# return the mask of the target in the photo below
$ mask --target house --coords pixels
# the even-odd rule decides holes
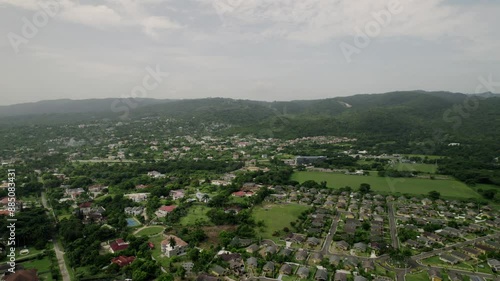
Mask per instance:
[[[30,269],[26,270],[16,270],[15,273],[10,274],[3,277],[3,280],[8,281],[38,281],[40,280],[37,275],[37,270],[35,269]]]
[[[462,248],[462,251],[466,254],[473,258],[476,258],[480,256],[481,254],[482,253],[478,250],[474,248],[467,247],[463,247],[465,248]]]
[[[357,275],[354,279],[354,281],[368,281],[366,278],[360,275]]]
[[[197,191],[196,195],[195,193],[196,199],[200,202],[207,203],[210,199],[208,195],[208,194],[200,192],[201,191]]]
[[[122,239],[120,238],[115,240],[110,243],[109,244],[111,253],[115,253],[119,251],[127,249],[129,247],[129,243],[126,242]]]
[[[218,277],[226,275],[227,270],[218,265],[215,265],[211,267],[210,272],[216,276]]]
[[[375,270],[375,266],[373,261],[371,260],[364,260],[362,263],[362,267],[365,272],[370,272]]]
[[[360,242],[359,243],[355,243],[353,246],[353,249],[356,251],[361,252],[365,252],[367,249],[367,244]]]
[[[301,249],[297,251],[295,255],[295,259],[298,261],[302,261],[306,260],[308,256],[308,252],[302,249]]]
[[[88,191],[92,193],[93,193],[94,196],[96,196],[100,193],[105,189],[109,187],[107,186],[98,185],[95,185],[88,187]]]
[[[251,257],[246,260],[247,266],[249,268],[257,268],[258,264],[258,262],[257,258],[253,257]]]
[[[331,256],[330,256],[329,260],[330,264],[335,265],[333,266],[338,266],[341,260],[341,258],[339,256],[333,255]]]
[[[170,198],[171,196],[173,200],[177,200],[181,199],[185,197],[185,191],[182,189],[178,189],[180,190],[171,190],[169,196],[170,194]]]
[[[340,250],[346,251],[349,250],[349,244],[347,242],[343,241],[340,241],[336,243],[336,247]]]
[[[312,255],[311,260],[312,262],[317,263],[321,262],[323,258],[323,254],[321,252],[317,252]]]
[[[467,255],[461,252],[455,250],[450,252],[450,255],[456,258],[461,261],[465,261],[470,260],[470,256]]]
[[[475,245],[475,249],[476,249],[484,254],[488,253],[489,252],[494,252],[495,250],[495,249],[483,244],[477,244]]]
[[[446,254],[441,254],[439,257],[440,260],[444,262],[448,263],[452,265],[458,264],[460,261],[456,258],[450,255]]]
[[[153,178],[164,178],[165,176],[165,175],[157,171],[149,171],[147,175]]]
[[[326,270],[324,269],[318,269],[316,272],[315,276],[315,280],[318,281],[327,281],[328,279],[328,275]]]
[[[461,275],[454,271],[449,271],[448,273],[448,277],[450,280],[451,281],[462,281],[463,279],[462,275]]]
[[[305,267],[303,266],[298,269],[296,275],[303,279],[304,279],[308,278],[310,271],[308,267]]]
[[[126,207],[124,210],[125,214],[133,216],[139,216],[143,213],[144,209],[143,207]]]
[[[434,269],[430,269],[428,272],[429,277],[431,280],[432,281],[441,281],[443,280],[440,271]]]
[[[84,193],[85,193],[85,190],[82,188],[76,188],[72,189],[66,189],[65,194],[65,195],[70,197],[70,198],[74,200],[79,196]]]
[[[250,191],[236,191],[238,192],[234,192],[233,191],[232,196],[237,197],[250,197],[254,195],[254,192]]]
[[[316,246],[320,244],[321,242],[318,238],[314,237],[309,237],[307,240],[307,244],[311,246]]]
[[[282,265],[279,271],[280,274],[289,275],[291,275],[293,268],[288,264],[286,263]]]
[[[110,261],[115,264],[116,264],[121,267],[122,267],[126,266],[130,264],[135,260],[135,256],[120,256],[115,258],[114,258]]]
[[[289,248],[284,248],[280,251],[279,255],[280,253],[281,256],[288,257],[292,254],[292,250]]]
[[[257,252],[259,250],[259,246],[255,244],[253,244],[249,246],[245,249],[247,253],[252,253],[250,254]]]
[[[177,256],[181,255],[185,253],[188,247],[188,243],[184,241],[178,237],[173,235],[167,235],[165,238],[161,243],[161,252],[166,256],[170,258],[170,257]]]
[[[197,277],[196,281],[220,281],[220,278],[213,276],[205,274],[202,274]]]
[[[262,270],[266,273],[272,275],[274,272],[275,266],[274,262],[270,261],[268,262],[264,265]]]
[[[268,255],[273,255],[277,253],[277,247],[273,245],[266,247],[265,252],[266,257]]]
[[[346,273],[345,273],[338,271],[337,271],[334,276],[334,281],[347,281],[347,277]]]
[[[149,197],[150,193],[134,193],[130,194],[126,194],[123,196],[137,203],[145,201]]]
[[[164,205],[160,207],[155,213],[157,216],[157,217],[161,218],[166,216],[170,213],[175,209],[178,207],[176,205],[172,205],[166,206]]]
[[[487,262],[489,266],[490,266],[494,273],[495,272],[500,272],[500,261],[499,261],[495,259],[488,259]]]

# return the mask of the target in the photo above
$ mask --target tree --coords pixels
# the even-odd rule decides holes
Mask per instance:
[[[371,191],[371,187],[370,184],[364,183],[360,184],[360,186],[359,190],[362,194],[366,194],[370,192]]]
[[[436,200],[440,199],[441,195],[439,192],[435,191],[430,191],[428,194],[428,195],[432,200]]]

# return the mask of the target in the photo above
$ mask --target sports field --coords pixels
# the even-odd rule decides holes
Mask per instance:
[[[436,191],[440,192],[442,196],[457,198],[481,198],[480,195],[463,183],[456,180],[438,180],[414,178],[399,178],[379,177],[376,172],[372,171],[371,175],[367,176],[345,175],[345,174],[321,172],[296,172],[292,175],[292,179],[301,183],[308,180],[312,180],[318,182],[326,181],[328,187],[339,188],[349,186],[355,189],[359,188],[361,183],[366,183],[370,184],[373,191],[392,193],[411,194],[419,195],[420,194],[426,194],[431,191]]]
[[[253,215],[256,221],[264,221],[265,226],[262,230],[258,229],[256,231],[262,238],[267,239],[273,238],[272,234],[276,231],[281,231],[285,227],[290,227],[290,223],[296,220],[303,211],[304,211],[310,208],[307,206],[295,204],[289,204],[285,205],[268,205],[261,207],[255,208]]]
[[[411,172],[416,171],[425,173],[429,173],[433,174],[436,173],[437,167],[437,165],[431,164],[422,164],[418,163],[414,164],[406,163],[398,163],[390,167],[393,169],[395,169],[399,171],[409,171]]]

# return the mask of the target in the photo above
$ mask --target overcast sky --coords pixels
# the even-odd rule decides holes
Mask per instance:
[[[285,100],[323,98],[356,94],[418,89],[474,92],[478,84],[478,77],[491,75],[500,81],[500,1],[492,0],[206,0],[46,0],[0,0],[0,104],[8,104],[65,98],[73,99],[119,97],[127,96],[149,76],[148,68],[170,73],[168,77],[161,73],[158,87],[150,80],[145,95],[151,98],[179,98],[224,97],[264,100]],[[361,33],[367,33],[364,40],[355,37]]]

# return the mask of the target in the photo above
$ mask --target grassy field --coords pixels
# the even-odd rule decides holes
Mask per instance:
[[[195,205],[190,208],[187,215],[181,219],[180,223],[184,226],[193,225],[197,222],[205,223],[209,223],[210,221],[206,214],[210,209],[210,208],[203,205]]]
[[[409,178],[396,178],[380,177],[376,175],[376,172],[371,172],[370,176],[359,176],[334,173],[320,172],[295,172],[291,178],[301,183],[308,180],[314,180],[318,182],[326,181],[328,187],[339,188],[346,186],[350,186],[354,189],[358,189],[361,183],[366,183],[370,184],[373,191],[391,193],[405,193],[418,195],[421,194],[426,194],[431,191],[436,191],[440,192],[442,196],[457,198],[481,198],[481,196],[463,183],[456,180],[440,180]]]
[[[422,164],[418,163],[414,164],[406,163],[396,163],[398,164],[394,165],[396,167],[390,167],[399,171],[417,171],[425,173],[429,173],[433,174],[436,173],[437,167],[436,165],[432,164]]]
[[[50,271],[51,262],[49,258],[45,256],[43,259],[35,259],[25,262],[21,263],[24,268],[27,269],[37,269],[40,275],[43,279],[44,280],[49,281],[53,280]]]
[[[142,229],[136,233],[134,234],[137,236],[148,236],[160,233],[164,230],[164,227],[160,226],[151,226]]]
[[[294,204],[290,204],[286,205],[269,205],[257,208],[254,210],[253,214],[256,221],[264,221],[265,226],[263,229],[255,230],[265,239],[275,238],[271,235],[276,231],[280,231],[285,227],[290,227],[290,222],[295,221],[301,213],[310,207],[301,205]]]
[[[406,281],[429,281],[430,279],[428,275],[427,271],[421,271],[423,272],[412,274],[407,274],[405,278]]]

